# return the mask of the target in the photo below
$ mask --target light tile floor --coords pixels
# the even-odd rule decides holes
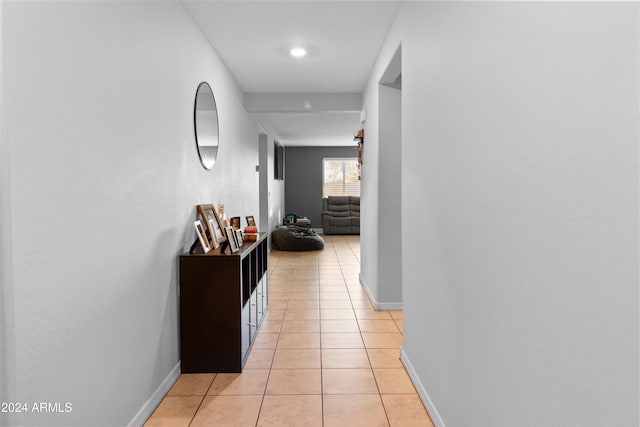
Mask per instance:
[[[269,256],[269,308],[242,374],[182,374],[145,424],[146,427],[259,426],[297,426],[352,427],[363,426],[434,427],[399,358],[399,349],[402,344],[402,311],[374,311],[359,281],[360,236],[324,236],[325,250],[309,252],[289,252],[273,251]]]

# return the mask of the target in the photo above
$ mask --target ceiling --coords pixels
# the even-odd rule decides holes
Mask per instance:
[[[202,32],[227,66],[246,95],[245,107],[264,130],[271,133],[285,146],[335,146],[354,145],[353,136],[360,127],[361,94],[388,31],[400,5],[400,1],[361,0],[351,1],[327,0],[249,1],[239,0],[181,0],[186,9]],[[294,58],[288,53],[293,46],[303,46],[308,52],[304,58]]]

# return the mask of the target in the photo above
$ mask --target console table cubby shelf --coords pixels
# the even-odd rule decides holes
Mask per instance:
[[[180,281],[180,337],[181,371],[185,373],[212,373],[241,372],[258,329],[266,312],[268,304],[267,261],[267,246],[266,233],[260,233],[256,242],[246,242],[236,254],[221,254],[218,249],[205,254],[184,254],[179,257]]]

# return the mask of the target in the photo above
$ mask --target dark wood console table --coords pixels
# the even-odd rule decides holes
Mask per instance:
[[[240,251],[234,254],[223,254],[217,249],[205,254],[184,254],[179,257],[180,281],[180,337],[181,371],[185,373],[208,373],[241,372],[258,329],[266,312],[268,304],[267,263],[267,233],[260,233],[256,242],[245,242]]]

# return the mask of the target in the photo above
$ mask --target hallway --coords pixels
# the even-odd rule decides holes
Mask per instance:
[[[269,309],[242,374],[190,374],[181,376],[146,423],[145,427],[212,426],[368,426],[433,426],[399,358],[403,326],[402,311],[374,311],[359,281],[360,236],[324,236],[326,245],[324,251],[304,252],[289,252],[273,251],[269,256]]]

